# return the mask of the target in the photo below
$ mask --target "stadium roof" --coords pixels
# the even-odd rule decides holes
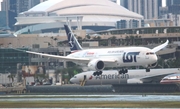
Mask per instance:
[[[142,19],[143,17],[143,16],[136,13],[130,11],[123,7],[118,5],[115,3],[108,0],[72,0],[49,0],[44,2],[34,7],[26,12],[24,13],[33,12],[38,12],[38,11],[57,14],[59,16],[79,15],[97,15],[110,16],[127,17],[139,19]]]
[[[30,30],[31,32],[36,31],[34,32],[45,30],[50,30],[55,28],[59,28],[63,27],[63,24],[69,24],[72,26],[76,27],[77,25],[78,29],[80,29],[85,26],[85,29],[89,29],[100,30],[94,28],[95,26],[98,28],[97,26],[102,29],[106,29],[113,28],[116,26],[116,22],[122,20],[129,20],[134,19],[139,21],[143,19],[143,16],[141,15],[128,10],[125,8],[109,0],[49,0],[39,4],[32,8],[27,11],[20,13],[16,19],[17,21],[15,25],[18,26],[26,26],[26,27],[16,32],[18,34],[24,33]]]

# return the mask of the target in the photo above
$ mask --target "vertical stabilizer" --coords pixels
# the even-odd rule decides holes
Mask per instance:
[[[67,35],[68,41],[70,48],[71,52],[79,50],[82,50],[82,47],[81,46],[74,35],[72,31],[68,26],[69,25],[64,25],[65,30]]]

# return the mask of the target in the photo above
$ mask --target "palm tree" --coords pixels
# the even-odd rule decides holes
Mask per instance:
[[[8,75],[9,81],[10,81],[11,78],[12,82],[14,82],[14,77],[16,77],[12,74]]]
[[[58,39],[56,38],[52,39],[55,41],[56,47],[58,45],[57,42]]]
[[[87,33],[85,38],[89,40],[90,38],[91,40],[91,36],[88,34]]]
[[[112,36],[111,39],[111,43],[114,43],[115,44],[117,39],[116,36]]]
[[[126,45],[129,45],[129,36],[126,36],[125,41],[126,39]]]
[[[83,39],[82,38],[82,37],[79,36],[77,37],[78,41]]]
[[[130,36],[131,45],[134,45],[134,38],[135,40],[134,36]]]
[[[99,36],[98,35],[96,39],[99,41],[101,40],[101,37]]]
[[[82,37],[78,36],[77,39],[80,44],[82,43]]]

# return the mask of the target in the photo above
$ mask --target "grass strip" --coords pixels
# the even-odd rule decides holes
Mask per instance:
[[[174,101],[160,102],[162,101],[156,102],[158,101],[150,102],[152,101],[148,102],[138,102],[120,101],[23,101],[19,102],[11,101],[2,101],[4,102],[0,102],[0,107],[3,108],[178,108],[180,107],[180,103],[178,101]]]

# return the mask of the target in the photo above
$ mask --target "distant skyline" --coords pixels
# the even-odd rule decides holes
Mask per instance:
[[[162,5],[163,7],[166,6],[166,0],[162,0]],[[0,0],[0,12],[1,10],[1,2],[4,0]]]

